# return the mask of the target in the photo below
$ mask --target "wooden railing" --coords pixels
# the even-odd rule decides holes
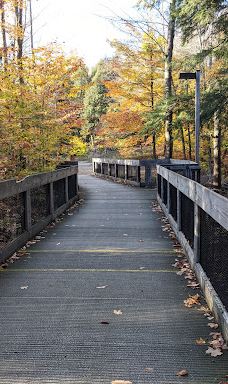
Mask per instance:
[[[162,166],[157,166],[158,201],[169,221],[178,239],[189,258],[191,265],[195,271],[204,293],[208,304],[210,308],[215,314],[223,329],[226,338],[228,341],[228,315],[227,311],[228,307],[228,199],[203,186],[195,181],[185,177]]]
[[[25,178],[20,181],[12,180],[8,180],[0,182],[0,231],[1,235],[0,240],[0,261],[5,259],[22,246],[31,238],[42,230],[48,223],[54,219],[70,206],[77,199],[78,191],[78,167],[77,163],[70,163],[62,165],[58,170],[52,172],[36,174]]]
[[[145,187],[156,187],[156,165],[160,164],[179,172],[185,176],[199,180],[200,174],[200,170],[199,166],[195,163],[191,161],[183,160],[164,159],[146,160],[127,160],[119,159],[97,158],[92,158],[93,166],[93,172],[98,176],[109,178],[115,180],[123,180],[127,184],[131,184],[136,186]]]

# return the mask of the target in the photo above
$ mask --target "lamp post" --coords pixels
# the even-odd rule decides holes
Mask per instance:
[[[195,161],[199,166],[200,162],[200,70],[196,70],[196,72],[181,72],[179,78],[179,79],[183,80],[192,79],[196,80],[195,93]]]

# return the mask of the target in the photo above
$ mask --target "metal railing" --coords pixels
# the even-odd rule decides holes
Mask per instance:
[[[197,182],[181,175],[165,167],[157,166],[158,197],[158,201],[169,221],[178,239],[189,258],[191,265],[195,271],[205,295],[208,304],[210,308],[215,314],[223,329],[226,338],[228,341],[228,315],[227,311],[228,307],[228,199],[203,186]]]
[[[45,226],[68,208],[77,199],[78,191],[78,167],[77,163],[68,163],[58,167],[59,169],[52,172],[36,174],[25,178],[20,181],[13,180],[0,181],[0,261],[3,260],[25,244],[25,242],[41,231]]]

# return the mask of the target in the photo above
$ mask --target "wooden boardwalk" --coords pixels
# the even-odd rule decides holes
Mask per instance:
[[[194,340],[209,337],[208,321],[197,308],[185,308],[183,300],[196,292],[187,287],[183,277],[178,276],[172,266],[176,255],[170,239],[162,230],[158,213],[152,212],[151,205],[154,194],[151,190],[128,187],[82,174],[79,181],[85,197],[85,203],[73,212],[64,216],[64,220],[49,230],[44,239],[29,248],[30,255],[22,258],[0,274],[0,315],[1,331],[0,354],[0,384],[50,383],[55,384],[115,384],[154,384],[204,384],[227,383],[224,375],[228,375],[228,353],[216,358],[205,355],[206,346],[197,346]],[[176,373],[185,368],[190,374],[186,377],[177,377]],[[81,164],[81,169],[86,169],[86,165]]]

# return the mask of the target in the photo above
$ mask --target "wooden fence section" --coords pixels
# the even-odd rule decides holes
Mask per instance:
[[[226,338],[228,341],[228,232],[228,199],[206,188],[197,182],[183,176],[164,167],[157,165],[158,200],[164,212],[168,218],[177,237],[188,256],[191,264],[196,273],[210,308],[215,314],[223,329]]]
[[[136,186],[145,187],[156,187],[156,167],[158,164],[163,165],[172,169],[181,174],[194,179],[195,180],[199,180],[200,174],[200,169],[198,165],[194,162],[186,160],[163,159],[147,160],[127,160],[119,159],[97,158],[92,158],[93,166],[93,172],[98,176],[104,176],[111,179],[118,180],[124,180],[126,184],[131,184]]]
[[[62,165],[62,168],[52,172],[36,174],[28,177],[18,182],[15,180],[9,180],[0,182],[0,231],[1,235],[0,242],[0,261],[5,259],[22,246],[31,238],[42,230],[50,221],[54,219],[70,206],[77,199],[78,191],[78,166],[75,162],[73,165],[69,164]]]

